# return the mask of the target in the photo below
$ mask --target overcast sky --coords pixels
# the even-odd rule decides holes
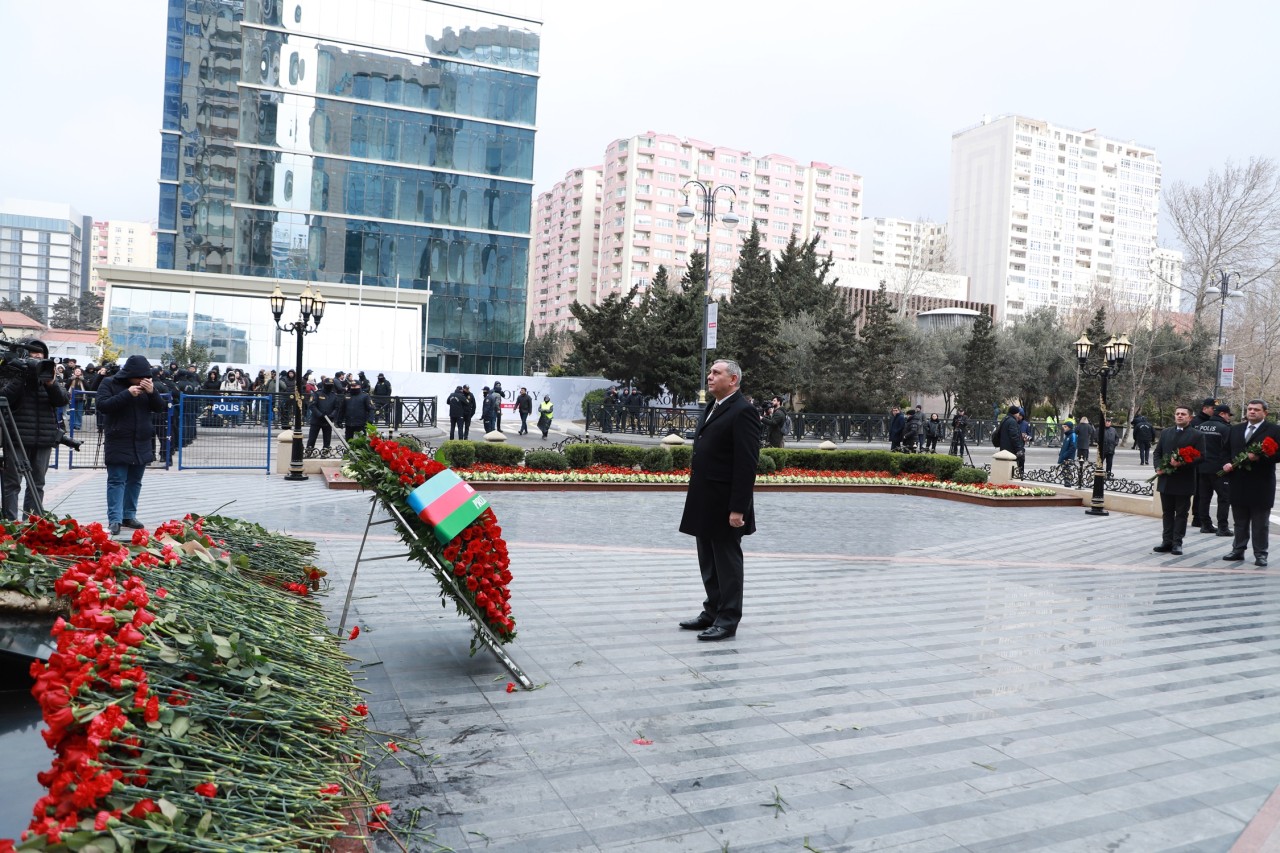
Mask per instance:
[[[979,2],[676,0],[616,3],[599,0],[544,0],[535,180],[540,193],[574,167],[597,164],[611,140],[653,129],[763,154],[775,153],[850,167],[864,176],[865,216],[946,218],[950,136],[988,116],[1018,113],[1155,147],[1167,182],[1198,182],[1229,159],[1280,158],[1280,112],[1274,107],[1280,76],[1280,4],[1272,2]],[[98,219],[155,219],[165,19],[163,0],[38,2],[0,0],[0,68],[4,129],[0,134],[0,196],[67,203]]]

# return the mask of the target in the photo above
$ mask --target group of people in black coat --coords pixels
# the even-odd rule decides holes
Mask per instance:
[[[1180,556],[1194,497],[1197,505],[1195,518],[1202,532],[1233,537],[1231,551],[1221,559],[1231,562],[1243,560],[1251,542],[1256,567],[1268,566],[1270,512],[1275,500],[1277,449],[1280,445],[1280,426],[1267,420],[1268,404],[1260,398],[1248,401],[1243,422],[1231,424],[1231,407],[1206,398],[1200,417],[1193,417],[1190,405],[1175,409],[1175,425],[1161,431],[1153,455],[1162,510],[1162,542],[1152,550]],[[1211,502],[1215,494],[1218,500],[1216,529],[1209,515]],[[1230,507],[1232,530],[1228,525],[1224,504]]]

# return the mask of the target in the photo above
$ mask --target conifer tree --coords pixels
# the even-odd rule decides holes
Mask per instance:
[[[721,301],[718,318],[718,340],[715,356],[736,359],[743,370],[745,384],[756,397],[778,391],[781,350],[779,332],[784,313],[768,252],[761,249],[759,228],[753,223],[750,232],[743,242],[732,278],[733,286],[732,301]]]
[[[983,419],[993,415],[1002,396],[997,386],[996,371],[997,348],[990,314],[981,313],[977,318],[964,349],[964,356],[957,394],[957,405],[964,409],[970,418]]]

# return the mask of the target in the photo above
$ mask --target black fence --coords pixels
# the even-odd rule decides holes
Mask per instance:
[[[269,469],[274,445],[273,435],[276,430],[292,429],[298,398],[285,394],[259,395],[247,391],[181,395],[176,407],[168,394],[160,395],[169,405],[165,413],[156,413],[156,467]],[[97,417],[95,392],[72,391],[70,402],[62,414],[67,435],[84,443],[78,452],[61,447],[50,464],[57,468],[66,452],[66,464],[72,468],[104,468],[102,430]],[[397,430],[436,426],[436,397],[375,397],[374,423],[379,427]],[[303,416],[304,434],[308,428],[309,412],[304,400]]]
[[[586,429],[606,434],[619,433],[659,437],[674,433],[687,437],[695,430],[702,413],[700,407],[627,407],[622,405],[588,404],[585,408]],[[787,440],[833,441],[838,443],[875,442],[888,442],[891,415],[881,414],[788,412],[792,426],[786,436]],[[1060,447],[1061,439],[1058,421],[1031,420],[1031,447]],[[966,446],[990,446],[990,435],[1000,421],[991,419],[969,419],[964,431]],[[939,421],[938,447],[942,449],[951,445],[953,430],[951,420]]]

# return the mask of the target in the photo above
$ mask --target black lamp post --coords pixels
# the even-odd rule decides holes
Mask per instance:
[[[1228,298],[1243,298],[1244,294],[1240,290],[1239,282],[1241,273],[1233,272],[1219,271],[1220,283],[1218,288],[1210,288],[1210,292],[1217,292],[1220,296],[1220,313],[1217,343],[1217,353],[1215,363],[1215,374],[1213,382],[1213,396],[1216,400],[1219,396],[1222,371],[1222,356],[1225,308]],[[1233,291],[1230,287],[1230,282],[1233,277],[1237,280],[1237,288]]]
[[[1107,400],[1109,378],[1119,373],[1133,347],[1126,335],[1112,336],[1104,348],[1105,362],[1099,367],[1090,367],[1087,362],[1094,345],[1084,333],[1080,338],[1072,345],[1078,361],[1078,372],[1085,376],[1100,378],[1100,415],[1098,427],[1098,449],[1091,505],[1086,514],[1097,516],[1106,516],[1104,494],[1106,475],[1103,455],[1104,433],[1108,417]]]
[[[688,203],[689,186],[693,185],[702,195],[702,215],[706,222],[707,229],[704,262],[704,309],[702,321],[701,374],[699,393],[699,403],[705,403],[705,379],[707,372],[707,362],[709,313],[712,302],[710,290],[711,245],[713,224],[715,217],[715,201],[718,194],[723,191],[728,192],[736,201],[736,192],[732,187],[725,185],[710,187],[705,183],[696,179],[691,179],[684,184],[685,204],[679,208],[676,215],[681,222],[690,223],[697,215],[697,211]],[[729,210],[720,217],[721,221],[730,227],[736,226],[740,219],[733,209],[733,202],[731,199]]]
[[[303,344],[305,335],[317,331],[325,310],[325,301],[318,291],[313,295],[310,286],[306,287],[300,297],[301,319],[292,323],[282,324],[281,319],[285,306],[286,298],[277,284],[269,299],[271,308],[278,330],[296,335],[297,341],[294,398],[294,425],[290,469],[285,480],[302,481],[309,479],[303,472],[303,450],[302,427],[303,400],[302,393],[303,359]]]

